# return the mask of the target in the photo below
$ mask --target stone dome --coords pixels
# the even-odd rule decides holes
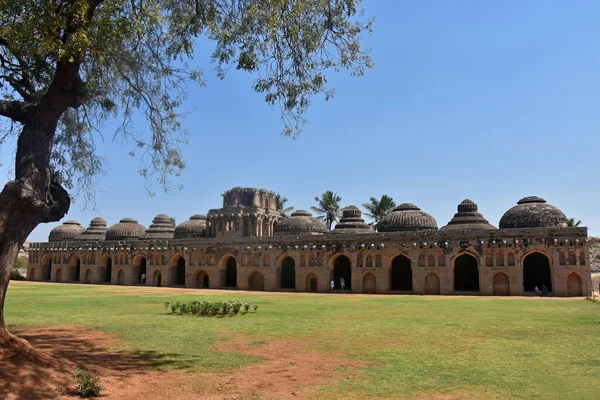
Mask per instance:
[[[380,221],[377,226],[379,232],[394,232],[409,231],[432,230],[437,230],[438,228],[437,221],[430,215],[422,211],[416,205],[409,203],[403,203],[397,207]]]
[[[174,224],[171,218],[165,214],[158,214],[153,220],[149,228],[145,232],[142,236],[143,239],[173,239],[175,230]]]
[[[440,228],[440,231],[474,229],[484,229],[493,230],[498,228],[493,226],[484,218],[482,214],[478,212],[478,205],[469,199],[464,199],[458,206],[458,211],[447,225]]]
[[[106,235],[106,240],[112,241],[119,240],[126,240],[135,239],[139,238],[145,233],[146,229],[143,225],[139,224],[137,220],[132,218],[126,218],[119,221],[119,223],[113,225],[107,230]]]
[[[207,223],[207,217],[204,215],[198,214],[191,216],[189,220],[183,222],[176,227],[174,233],[174,238],[177,239],[205,237],[206,233]]]
[[[73,240],[86,230],[83,228],[79,222],[72,220],[68,220],[62,224],[52,229],[49,234],[49,242],[55,242]]]
[[[100,217],[96,217],[91,220],[88,228],[80,235],[78,239],[88,241],[105,240],[106,236],[107,229],[107,222],[104,218]]]
[[[289,217],[285,218],[276,225],[274,231],[274,236],[289,235],[316,234],[326,233],[327,229],[321,220],[312,216],[310,212],[303,210],[299,210],[292,213]]]
[[[562,211],[556,207],[549,204],[543,198],[535,196],[523,197],[516,205],[505,212],[500,221],[499,226],[501,229],[510,228],[526,228],[549,227],[566,227],[568,219]]]
[[[342,210],[342,217],[335,227],[331,232],[333,233],[354,234],[364,234],[373,233],[372,229],[362,218],[362,212],[355,205],[350,205]]]

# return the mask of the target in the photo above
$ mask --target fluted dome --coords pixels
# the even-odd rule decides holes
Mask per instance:
[[[81,240],[90,241],[105,240],[106,236],[106,233],[108,229],[106,220],[100,217],[96,217],[91,220],[88,228],[83,232],[79,235],[78,239]]]
[[[326,232],[327,230],[326,226],[317,218],[313,217],[310,212],[303,210],[299,210],[292,213],[289,217],[285,218],[276,225],[274,231],[274,236],[289,235],[316,234],[320,234]]]
[[[332,233],[357,234],[373,233],[372,228],[361,218],[362,212],[355,206],[351,205],[343,209],[342,213],[342,217],[335,227],[332,231]]]
[[[189,220],[184,222],[180,224],[175,228],[174,237],[176,239],[192,238],[203,237],[206,235],[206,219],[207,219],[205,215],[196,214],[192,216]]]
[[[164,214],[159,214],[153,219],[152,223],[142,236],[143,239],[171,239],[174,237],[175,227],[171,218]]]
[[[86,230],[83,228],[79,222],[72,220],[68,220],[62,224],[52,229],[49,235],[49,242],[55,242],[73,240]]]
[[[143,225],[139,224],[137,220],[132,218],[126,218],[119,221],[119,223],[113,225],[107,230],[106,235],[106,240],[112,241],[117,240],[126,240],[135,239],[139,238],[145,233],[146,229]]]
[[[517,205],[508,210],[501,218],[499,225],[500,229],[509,228],[526,228],[549,227],[566,227],[568,220],[564,213],[558,208],[547,203],[546,200],[536,196],[530,196],[523,198],[517,202]]]
[[[432,230],[437,230],[438,228],[437,221],[430,215],[422,211],[416,205],[409,203],[403,203],[397,207],[380,221],[377,226],[379,232],[392,232],[409,231]]]
[[[490,229],[488,230],[498,229],[493,226],[484,218],[482,214],[478,212],[478,205],[469,199],[464,199],[458,206],[458,211],[447,225],[440,228],[440,231],[473,229]]]

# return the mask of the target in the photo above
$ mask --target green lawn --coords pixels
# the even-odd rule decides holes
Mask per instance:
[[[317,389],[317,398],[411,398],[417,396],[428,398],[428,393],[472,393],[481,398],[566,399],[600,399],[600,305],[581,300],[545,299],[501,299],[478,297],[367,296],[235,292],[156,289],[147,294],[134,293],[126,287],[13,282],[10,286],[6,307],[8,322],[11,328],[69,324],[79,324],[115,334],[121,339],[120,345],[127,351],[160,354],[151,362],[155,368],[184,368],[215,372],[229,370],[261,361],[258,357],[225,353],[212,349],[216,340],[225,340],[233,334],[242,334],[250,340],[265,341],[281,338],[296,338],[313,350],[346,359],[364,361],[364,366],[352,374],[352,378]],[[230,298],[259,304],[258,313],[234,318],[210,318],[173,316],[165,313],[163,303],[196,299],[224,300]]]

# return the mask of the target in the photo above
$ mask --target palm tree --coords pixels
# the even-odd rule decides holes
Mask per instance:
[[[581,220],[575,221],[575,219],[573,218],[569,218],[567,222],[567,226],[570,227],[579,227],[582,222]]]
[[[340,203],[342,198],[332,191],[328,190],[321,195],[321,198],[315,196],[315,200],[318,204],[318,207],[312,206],[311,210],[319,215],[317,216],[320,217],[327,226],[330,231],[333,223],[338,221],[341,212],[340,207]]]
[[[276,204],[276,208],[278,212],[283,216],[281,217],[289,217],[288,213],[294,210],[294,207],[286,207],[286,204],[288,200],[287,198],[283,196],[278,193],[277,192],[275,196]]]
[[[379,201],[374,197],[370,197],[370,203],[363,203],[362,206],[367,210],[366,215],[374,220],[370,225],[376,230],[379,222],[390,212],[396,207],[394,200],[388,195],[384,194]]]

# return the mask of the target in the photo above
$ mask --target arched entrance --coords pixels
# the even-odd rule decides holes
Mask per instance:
[[[81,261],[78,256],[74,255],[73,255],[70,260],[69,271],[69,281],[78,282],[80,281]]]
[[[235,257],[228,257],[225,263],[224,278],[225,283],[224,287],[233,288],[237,288],[237,263]]]
[[[177,262],[176,281],[176,285],[181,286],[185,286],[186,265],[185,258],[181,257],[180,257]]]
[[[372,294],[376,293],[376,278],[372,273],[368,273],[363,276],[362,284],[363,282],[363,293],[368,294]]]
[[[476,258],[468,254],[463,254],[456,258],[454,264],[454,287],[455,291],[475,292],[479,292],[479,278],[478,263]]]
[[[543,285],[547,286],[547,291],[552,292],[552,287],[551,272],[550,263],[548,257],[543,254],[538,252],[534,252],[526,256],[523,260],[523,280],[524,292],[534,292],[536,285],[541,290]]]
[[[283,289],[296,289],[295,268],[295,262],[293,258],[288,256],[283,259],[281,266],[281,282],[280,287]]]
[[[91,269],[87,269],[85,275],[84,279],[84,283],[89,284],[93,283],[92,282],[92,271]]]
[[[153,286],[157,286],[158,287],[162,286],[162,283],[161,274],[159,271],[155,271],[153,279]]]
[[[133,260],[132,277],[132,284],[145,284],[147,279],[147,261],[145,256],[138,254]]]
[[[101,258],[100,262],[99,275],[99,282],[104,283],[110,283],[112,280],[112,259],[109,255],[105,255]]]
[[[311,275],[307,276],[307,285],[306,285],[309,292],[316,292],[318,291],[317,280],[316,276],[313,274],[309,274]]]
[[[493,294],[497,296],[510,296],[510,287],[509,278],[506,274],[502,273],[497,273],[493,278]]]
[[[42,273],[41,280],[50,281],[51,279],[52,260],[50,255],[45,255],[42,259]]]
[[[120,269],[118,272],[117,277],[117,284],[120,285],[125,285],[125,274],[124,270]]]
[[[249,290],[254,291],[264,291],[264,279],[262,275],[258,272],[254,271],[256,272],[251,273],[248,279],[248,286]]]
[[[349,259],[344,255],[340,255],[335,259],[334,264],[333,278],[335,287],[336,290],[341,290],[341,280],[343,279],[345,285],[344,290],[351,290],[352,278],[351,263]]]
[[[440,281],[438,275],[432,272],[427,275],[425,281],[425,294],[428,295],[439,295],[440,293]]]
[[[390,276],[390,290],[395,291],[412,291],[412,275],[411,262],[409,258],[403,255],[399,255],[392,260]]]
[[[62,269],[58,268],[56,272],[56,276],[55,278],[56,282],[62,282],[63,279],[62,274]]]
[[[579,275],[575,273],[571,273],[567,278],[567,297],[578,297],[583,296],[582,284],[581,279]]]
[[[195,288],[205,288],[203,289],[209,288],[209,278],[208,274],[204,271],[201,271],[196,274],[195,284]]]

